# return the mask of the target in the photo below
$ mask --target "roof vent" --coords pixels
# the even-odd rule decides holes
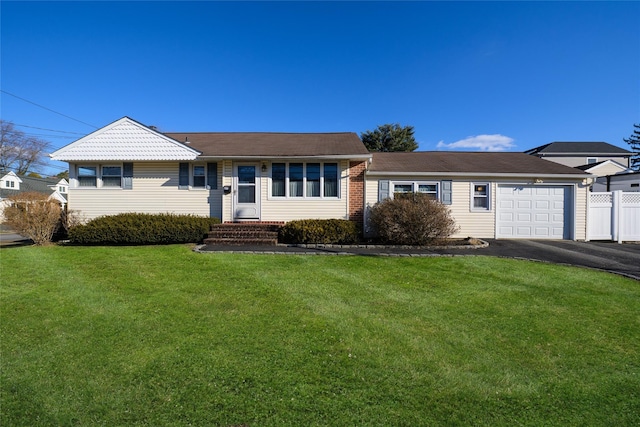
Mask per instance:
[[[189,142],[188,137],[185,137],[185,144],[190,144],[190,140]]]

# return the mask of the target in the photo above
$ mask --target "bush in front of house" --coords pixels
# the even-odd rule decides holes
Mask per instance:
[[[286,223],[281,229],[279,235],[280,242],[294,244],[350,244],[358,241],[359,237],[359,231],[355,222],[341,219],[307,219],[305,220],[296,220]]]
[[[383,243],[402,245],[426,245],[448,238],[458,230],[447,206],[433,199],[428,194],[412,193],[383,200],[371,207],[369,217],[370,223],[379,240]]]
[[[45,194],[36,192],[25,192],[14,196],[8,197],[8,203],[3,212],[5,222],[14,230],[19,234],[30,239],[37,245],[42,245],[51,242],[54,234],[58,228],[61,217],[62,209],[59,203]]]
[[[85,224],[72,226],[69,230],[68,235],[71,243],[89,245],[94,244],[133,245],[156,244],[193,243],[202,241],[209,231],[211,226],[220,222],[218,218],[201,217],[192,215],[158,214],[124,213],[116,215],[100,217],[92,220]]]

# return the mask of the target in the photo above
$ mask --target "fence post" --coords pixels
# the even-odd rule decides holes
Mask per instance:
[[[612,192],[613,196],[612,200],[613,204],[612,208],[613,210],[613,218],[615,222],[614,229],[615,234],[614,237],[620,245],[623,241],[622,230],[622,211],[623,213],[622,204],[622,191],[618,190]]]

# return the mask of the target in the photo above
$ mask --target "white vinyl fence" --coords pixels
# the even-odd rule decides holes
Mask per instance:
[[[614,240],[620,243],[624,241],[640,241],[640,192],[629,192],[616,191],[612,192],[594,192],[589,194],[587,240]]]

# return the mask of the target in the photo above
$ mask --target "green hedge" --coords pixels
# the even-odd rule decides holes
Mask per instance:
[[[85,224],[72,227],[68,234],[70,242],[74,244],[119,244],[132,245],[155,244],[194,243],[202,241],[210,229],[211,225],[219,223],[220,219],[187,215],[128,213],[100,217],[92,220]]]
[[[306,220],[297,220],[286,223],[280,230],[279,239],[282,243],[301,244],[312,244],[316,243],[329,244],[350,244],[358,241],[359,235],[359,231],[356,223],[348,220],[334,219],[320,220],[322,219],[308,219]]]

